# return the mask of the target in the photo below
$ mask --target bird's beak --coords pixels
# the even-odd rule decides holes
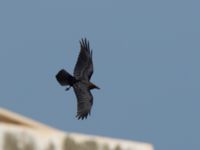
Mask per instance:
[[[90,89],[101,89],[99,87],[92,83],[90,85]]]
[[[101,89],[97,86],[95,88],[97,89]]]

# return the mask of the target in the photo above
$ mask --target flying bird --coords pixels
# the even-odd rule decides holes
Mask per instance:
[[[66,71],[67,70],[62,69],[56,74],[56,78],[58,82],[59,82],[61,86],[67,86],[66,90],[69,90],[72,86],[75,93],[77,100],[77,113],[76,117],[79,119],[86,119],[91,112],[91,110],[93,103],[93,96],[90,90],[95,89],[100,89],[100,88],[90,81],[94,69],[93,68],[92,51],[90,48],[89,42],[86,38],[80,40],[80,50],[77,62],[76,63],[74,70],[73,75],[72,75]]]

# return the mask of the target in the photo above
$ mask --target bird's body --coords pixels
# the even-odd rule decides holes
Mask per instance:
[[[79,119],[81,119],[88,118],[86,117],[90,114],[92,105],[93,103],[93,97],[90,91],[90,90],[95,88],[98,89],[99,89],[99,87],[92,83],[90,80],[93,73],[93,66],[92,55],[92,51],[90,50],[89,43],[86,39],[82,39],[80,42],[80,47],[81,45],[80,51],[77,62],[74,69],[74,73],[73,76],[69,73],[63,69],[58,72],[56,76],[57,81],[63,86],[70,86],[65,90],[69,90],[70,87],[73,87],[77,100],[77,108],[78,108],[77,112],[77,116],[75,116]]]

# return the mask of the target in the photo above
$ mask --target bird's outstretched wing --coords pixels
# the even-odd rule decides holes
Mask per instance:
[[[91,110],[93,102],[93,97],[90,91],[91,90],[88,90],[84,83],[80,82],[78,82],[73,85],[73,87],[74,91],[77,98],[77,113],[76,117],[83,120],[84,118],[86,119],[88,115],[90,115]]]
[[[84,80],[89,81],[93,73],[93,67],[92,54],[92,50],[90,50],[89,41],[85,38],[86,39],[81,39],[80,44],[80,51],[77,62],[76,63],[74,70],[74,76],[76,79],[80,79]]]

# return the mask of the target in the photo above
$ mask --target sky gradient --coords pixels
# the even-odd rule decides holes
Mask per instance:
[[[0,66],[1,70],[0,87],[0,106],[68,132],[76,132],[142,141],[152,143],[159,150],[179,150],[198,149],[200,145],[199,137],[200,133],[200,121],[199,117],[200,111],[200,68],[200,5],[200,1],[172,0],[165,1],[151,0],[127,0],[123,1],[117,0],[103,0],[99,1],[89,0],[83,1],[47,0],[33,1],[21,0],[15,1],[0,1]],[[95,71],[91,80],[102,89],[93,91],[94,103],[91,116],[87,120],[81,121],[76,119],[76,99],[72,89],[67,92],[55,81],[55,75],[60,69],[64,68],[72,73],[79,51],[79,40],[83,37],[87,37],[93,50],[94,67]]]

